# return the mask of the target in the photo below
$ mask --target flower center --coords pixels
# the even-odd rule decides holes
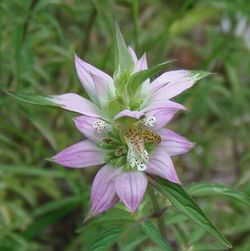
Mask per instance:
[[[131,127],[126,131],[125,136],[125,140],[128,146],[128,150],[127,159],[128,163],[132,169],[136,168],[139,171],[145,171],[147,168],[147,164],[149,160],[149,156],[148,152],[145,148],[145,143],[159,144],[161,140],[160,136],[156,133],[148,130],[146,129],[135,127]]]
[[[111,126],[110,124],[102,120],[98,120],[94,122],[92,126],[99,133],[102,140],[99,146],[105,150],[106,156],[105,160],[109,164],[115,167],[123,167],[128,170],[135,169],[139,171],[146,171],[149,158],[149,152],[154,149],[156,145],[160,143],[161,139],[158,134],[146,128],[154,126],[155,121],[155,117],[144,117],[139,121],[125,126],[120,124]]]

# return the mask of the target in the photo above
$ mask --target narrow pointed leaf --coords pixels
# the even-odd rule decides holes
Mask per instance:
[[[49,178],[61,178],[65,177],[63,173],[58,170],[43,169],[37,166],[29,166],[26,164],[0,164],[0,173],[4,173],[6,175],[23,175],[29,177],[29,176]]]
[[[199,207],[187,193],[180,185],[170,182],[161,178],[151,178],[150,176],[150,181],[153,186],[163,195],[170,201],[175,208],[188,217],[188,218],[202,227],[227,247],[231,248],[232,247],[230,243],[215,227],[205,215]]]
[[[129,72],[133,70],[134,64],[131,56],[128,50],[128,48],[121,33],[119,28],[117,24],[115,26],[115,39],[116,57],[116,74],[120,74],[124,72]]]
[[[100,251],[105,250],[109,247],[116,242],[120,235],[124,232],[125,228],[121,226],[113,226],[112,228],[105,231],[104,231],[97,236],[97,238],[92,238],[92,239],[91,243],[87,246],[85,250],[88,251]]]
[[[130,76],[130,77],[127,84],[128,92],[130,95],[134,94],[143,83],[146,80],[152,77],[156,74],[158,73],[165,68],[167,64],[168,64],[173,61],[169,61],[162,63],[152,67],[148,69],[137,72]]]
[[[25,103],[34,104],[32,105],[46,106],[59,107],[59,106],[51,101],[48,97],[44,96],[33,95],[29,94],[19,93],[20,92],[14,93],[8,92],[6,91],[7,94]]]
[[[24,107],[22,107],[23,110],[25,115],[31,122],[40,132],[43,136],[56,151],[56,149],[57,147],[55,138],[50,127],[48,125],[46,120],[42,117],[40,112],[36,110],[27,109]]]
[[[149,221],[146,221],[141,223],[141,226],[143,230],[151,240],[161,247],[162,250],[167,251],[172,251],[172,249],[171,247],[162,236],[153,223]]]
[[[225,251],[225,250],[224,246],[220,244],[210,243],[194,243],[196,244],[192,245],[192,251]]]
[[[202,196],[219,195],[226,196],[230,198],[234,199],[247,205],[250,206],[250,197],[243,193],[235,190],[231,188],[224,186],[225,185],[211,183],[201,182],[202,183],[198,183],[190,185],[187,189],[188,193],[192,195],[193,196]]]

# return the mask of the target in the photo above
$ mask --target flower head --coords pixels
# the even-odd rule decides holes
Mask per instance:
[[[145,53],[139,60],[131,47],[127,48],[118,29],[117,34],[117,64],[115,73],[113,78],[107,74],[75,56],[75,64],[78,76],[90,99],[86,99],[76,94],[70,93],[50,97],[50,100],[65,109],[82,114],[74,119],[77,129],[85,135],[87,139],[69,147],[59,153],[52,158],[53,161],[64,166],[74,168],[82,168],[94,166],[103,166],[96,175],[92,186],[91,197],[91,214],[96,215],[114,206],[120,199],[132,213],[137,209],[142,199],[147,186],[147,177],[145,173],[159,176],[175,183],[180,183],[171,158],[173,156],[186,153],[195,145],[185,138],[168,129],[164,128],[167,124],[179,110],[185,110],[184,106],[169,100],[189,88],[198,80],[206,76],[207,72],[197,71],[178,70],[164,73],[150,83],[150,77],[163,68],[164,64],[148,69]]]

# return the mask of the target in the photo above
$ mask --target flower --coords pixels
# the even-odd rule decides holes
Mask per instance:
[[[145,53],[139,60],[131,47],[127,51],[127,65],[121,59],[113,78],[107,74],[75,56],[75,66],[79,78],[90,99],[86,99],[74,93],[70,93],[49,97],[52,102],[67,110],[80,113],[74,120],[77,129],[88,138],[69,147],[55,155],[52,160],[61,165],[73,168],[83,168],[93,166],[102,166],[94,178],[91,194],[91,207],[90,214],[95,215],[105,211],[121,200],[132,213],[137,209],[142,199],[148,183],[146,173],[156,175],[175,183],[180,183],[172,161],[170,157],[188,152],[195,145],[185,138],[168,129],[164,128],[167,124],[179,110],[185,110],[184,106],[169,100],[189,88],[198,80],[207,75],[207,73],[200,71],[177,70],[164,73],[150,83],[149,74],[152,70],[148,69]]]

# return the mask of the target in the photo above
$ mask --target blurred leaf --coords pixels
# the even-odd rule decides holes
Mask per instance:
[[[242,214],[241,217],[237,218],[237,222],[235,224],[231,224],[227,227],[225,231],[227,235],[231,236],[243,234],[248,232],[250,228],[250,215],[248,214],[246,215]],[[234,221],[235,223],[235,219],[233,219]]]
[[[40,96],[28,94],[20,93],[21,92],[15,93],[13,93],[6,91],[7,94],[19,100],[20,101],[31,104],[36,105],[42,106],[46,106],[59,107],[59,106],[52,102],[49,98],[44,96]]]
[[[190,219],[202,227],[224,244],[227,247],[231,247],[231,245],[227,239],[222,235],[208,219],[199,207],[185,191],[180,185],[173,183],[161,178],[157,178],[156,180],[150,177],[150,181],[154,187],[172,203],[175,208],[185,215]]]
[[[17,146],[15,142],[9,137],[8,136],[1,133],[0,134],[0,141],[4,142],[4,143],[16,148]]]
[[[0,244],[0,250],[3,251],[14,251],[11,247],[3,244],[4,245]]]
[[[111,7],[112,9],[112,2],[108,1],[98,0],[93,0],[93,2],[98,12],[98,15],[101,20],[101,25],[103,25],[106,30],[105,35],[106,33],[107,37],[111,37],[111,40],[113,40],[114,34],[114,22],[113,15],[111,15],[110,10]]]
[[[29,176],[39,176],[44,177],[59,178],[63,178],[64,176],[62,172],[55,170],[50,170],[42,169],[36,166],[28,166],[25,164],[0,164],[0,173],[9,174],[15,174]]]
[[[27,109],[26,110],[24,106],[23,109],[24,112],[27,117],[31,122],[41,133],[44,137],[55,150],[56,150],[56,142],[53,134],[47,122],[41,115],[41,114],[36,112],[36,110]]]
[[[125,230],[124,227],[120,226],[115,226],[110,229],[108,229],[100,234],[96,239],[93,235],[93,239],[91,241],[90,245],[89,245],[86,247],[85,248],[86,251],[102,251],[106,249],[115,243],[124,230]]]
[[[242,88],[240,80],[238,76],[236,68],[229,63],[227,63],[226,62],[225,67],[227,74],[228,79],[231,85],[233,95],[234,105],[240,105],[244,104],[245,101],[244,96],[244,92],[242,92]]]
[[[171,247],[162,236],[158,229],[156,227],[152,222],[148,221],[143,221],[145,222],[141,222],[140,224],[143,230],[151,240],[155,242],[156,244],[160,246],[162,250],[168,251],[172,251],[172,249]]]
[[[250,206],[250,197],[243,193],[235,190],[231,188],[224,186],[225,185],[210,183],[203,182],[199,183],[193,184],[187,187],[187,191],[190,195],[195,196],[208,196],[221,195],[229,197],[241,202],[249,206]]]
[[[205,237],[206,233],[206,231],[202,228],[201,227],[196,225],[192,231],[192,234],[188,240],[188,243],[191,244],[197,243],[199,241]]]
[[[168,211],[167,215],[166,213],[165,216],[166,224],[171,225],[178,223],[181,223],[187,220],[187,217],[185,215],[181,214],[178,213],[180,212],[177,212],[173,210],[172,210],[173,212]]]
[[[193,251],[221,251],[225,250],[225,247],[220,244],[216,244],[212,243],[214,244],[206,243],[199,243],[198,245],[198,243],[193,245],[189,248]]]
[[[126,210],[116,208],[112,208],[114,209],[111,209],[105,214],[95,218],[93,223],[91,224],[101,224],[99,223],[106,224],[118,224],[131,223],[135,223],[135,221],[131,214]]]
[[[40,218],[36,219],[34,219],[33,224],[30,225],[23,233],[23,237],[30,239],[39,234],[43,230],[61,219],[71,212],[76,206],[76,204],[75,203],[71,203],[70,205],[64,207],[59,210],[52,211],[51,213],[47,214]]]
[[[139,17],[138,19],[139,13],[139,4],[138,0],[132,0],[131,2],[132,16],[133,20],[132,18],[133,24],[133,29],[135,48],[137,51],[138,47],[138,23]]]
[[[49,202],[40,207],[36,208],[32,213],[33,217],[37,217],[43,215],[49,214],[49,213],[66,207],[71,205],[80,204],[83,200],[83,196],[72,196],[67,198],[65,198],[58,200]]]
[[[190,11],[185,12],[185,15],[181,18],[177,19],[170,28],[169,31],[169,36],[170,36],[174,37],[191,29],[197,24],[199,24],[210,18],[212,16],[214,17],[218,15],[218,10],[217,10],[211,6],[208,6],[205,8],[198,5],[197,7],[189,10]]]
[[[125,251],[133,251],[138,249],[137,246],[138,246],[143,242],[146,240],[147,240],[147,236],[145,236],[144,232],[140,234],[137,234],[139,233],[132,235],[130,235],[128,236],[129,240],[126,239],[124,245],[122,246],[122,250]]]
[[[135,221],[131,214],[127,211],[122,209],[116,208],[112,208],[105,213],[106,214],[101,214],[92,218],[91,218],[84,222],[83,226],[76,231],[85,235],[87,235],[83,233],[90,233],[90,231],[96,228],[100,228],[101,226],[105,226],[105,229],[110,228],[117,225],[123,225],[123,226],[127,225],[135,224]]]

